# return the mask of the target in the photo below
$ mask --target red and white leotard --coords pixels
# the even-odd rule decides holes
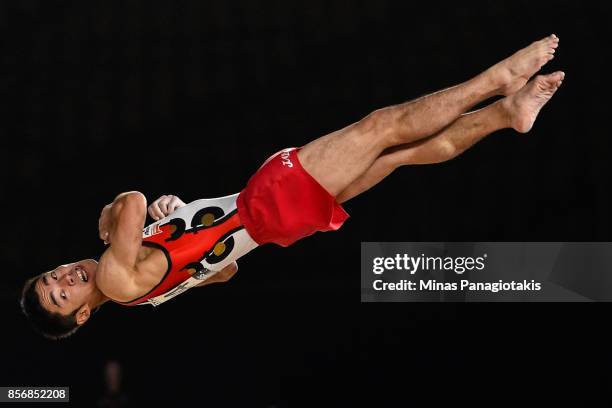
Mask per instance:
[[[236,202],[238,194],[214,199],[203,199],[194,201],[178,209],[167,217],[144,228],[142,245],[161,249],[165,255],[168,263],[167,271],[159,283],[145,295],[127,302],[117,302],[127,306],[149,304],[156,306],[199,284],[257,246],[244,227],[239,217]]]

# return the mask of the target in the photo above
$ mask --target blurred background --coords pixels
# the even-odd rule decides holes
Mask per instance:
[[[611,241],[610,149],[608,75],[610,5],[604,2],[481,2],[321,1],[60,1],[24,0],[0,2],[2,120],[0,124],[0,190],[3,234],[0,247],[4,278],[0,291],[2,334],[0,386],[71,386],[71,406],[112,406],[173,405],[274,407],[313,406],[412,406],[423,400],[432,405],[451,400],[455,403],[517,399],[536,391],[541,401],[574,401],[582,406],[610,406],[609,304],[359,304],[359,254],[361,241]],[[194,289],[155,309],[107,305],[71,339],[55,343],[37,337],[19,312],[18,297],[24,279],[64,263],[101,255],[104,246],[96,235],[100,209],[122,191],[139,190],[151,201],[163,194],[174,194],[187,201],[236,193],[269,155],[285,147],[298,146],[352,123],[379,107],[400,103],[465,80],[530,43],[553,32],[561,38],[560,50],[544,72],[565,69],[567,78],[528,136],[502,130],[453,161],[433,166],[402,168],[374,189],[344,205],[351,217],[340,231],[312,236],[285,249],[268,244],[240,260],[240,271],[229,283]]]

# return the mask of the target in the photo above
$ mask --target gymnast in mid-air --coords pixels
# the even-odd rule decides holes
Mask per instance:
[[[561,85],[565,75],[562,71],[532,77],[553,58],[560,41],[557,36],[551,35],[523,49],[462,84],[405,103],[376,110],[357,122],[316,139],[301,147],[284,149],[269,157],[253,175],[240,193],[213,199],[200,199],[185,205],[176,195],[162,196],[147,208],[154,222],[146,227],[147,201],[143,194],[133,191],[120,194],[102,210],[99,220],[99,236],[107,246],[98,260],[88,259],[62,265],[27,280],[22,290],[21,307],[35,329],[47,338],[57,339],[67,337],[88,321],[94,311],[109,300],[125,306],[150,304],[156,306],[191,288],[230,279],[237,271],[237,260],[258,246],[269,243],[287,246],[318,231],[338,230],[348,217],[341,204],[366,191],[403,165],[439,163],[456,157],[486,136],[500,129],[511,128],[523,134],[531,129],[541,109],[552,97]],[[475,105],[494,96],[504,96],[482,109],[467,113]]]

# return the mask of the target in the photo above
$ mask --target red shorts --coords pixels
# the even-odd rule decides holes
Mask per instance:
[[[273,243],[286,247],[298,240],[319,231],[338,230],[349,215],[328,191],[327,191],[303,168],[296,155],[300,148],[287,148],[269,157],[253,176],[249,180],[246,187],[238,194],[237,205],[239,216],[247,231],[257,244]]]

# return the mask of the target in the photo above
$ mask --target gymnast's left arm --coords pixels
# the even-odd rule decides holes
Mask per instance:
[[[199,287],[207,285],[213,283],[221,283],[229,281],[236,273],[238,270],[238,266],[236,261],[234,261],[208,279],[197,285]]]

